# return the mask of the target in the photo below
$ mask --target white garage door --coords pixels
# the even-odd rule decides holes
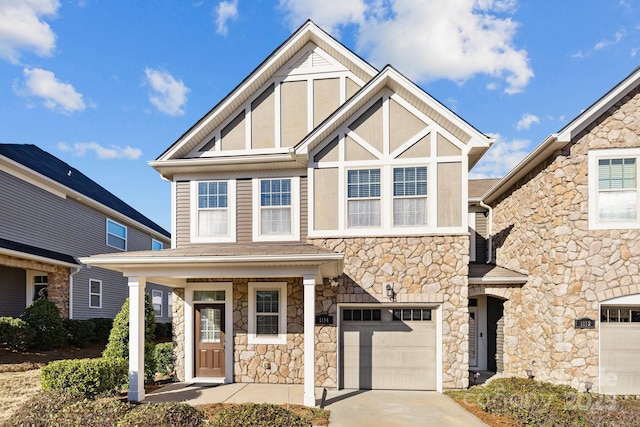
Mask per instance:
[[[350,389],[428,390],[436,390],[436,328],[431,309],[417,308],[389,309],[363,308],[346,308],[342,310],[341,335],[341,347],[342,387]]]
[[[601,358],[600,362],[601,386],[601,392],[608,394],[631,394],[636,395],[640,394],[640,365],[637,361],[640,357],[640,307],[608,306],[603,306],[600,327],[600,342]]]

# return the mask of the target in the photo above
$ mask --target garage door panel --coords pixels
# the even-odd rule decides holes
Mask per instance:
[[[637,361],[640,357],[640,324],[633,322],[601,322],[600,327],[600,358],[601,392],[613,394],[640,394],[640,365]]]

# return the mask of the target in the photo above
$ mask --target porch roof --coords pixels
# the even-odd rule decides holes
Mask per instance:
[[[469,276],[468,281],[470,285],[479,284],[525,284],[528,280],[528,276],[493,264],[477,263],[471,263],[469,266]]]
[[[0,238],[0,253],[10,256],[24,258],[40,262],[48,263],[61,266],[75,268],[79,267],[79,264],[73,256],[66,254],[37,247],[9,240]]]
[[[307,274],[312,268],[320,277],[335,277],[342,273],[344,255],[308,244],[300,243],[230,244],[211,244],[195,245],[155,251],[151,250],[102,254],[80,258],[81,263],[122,272],[126,276],[139,275],[157,279],[163,277],[178,277],[183,278],[204,277],[208,274],[226,278],[239,277],[255,277],[265,273],[274,267],[289,267],[277,273],[282,277],[307,269]],[[271,270],[270,275],[277,274]]]

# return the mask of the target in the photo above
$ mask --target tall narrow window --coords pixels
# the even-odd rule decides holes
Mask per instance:
[[[255,283],[250,282],[249,285],[248,342],[251,344],[286,344],[287,336],[287,282]]]
[[[292,231],[292,196],[291,179],[264,179],[260,181],[260,216],[261,234],[266,235],[289,235]]]
[[[380,169],[361,169],[359,170],[348,170],[347,175],[348,218],[348,226],[353,228],[366,227],[375,227],[380,226]]]
[[[156,317],[162,317],[163,307],[163,291],[153,290],[151,292],[152,303]]]
[[[427,219],[427,167],[407,167],[405,168],[394,168],[393,187],[393,218],[394,226],[413,226],[426,225]]]
[[[637,167],[635,158],[619,158],[615,159],[598,159],[598,210],[599,220],[605,222],[635,222],[637,219],[637,205],[638,201],[637,188]]]
[[[101,308],[102,304],[102,282],[99,280],[89,279],[89,308]]]
[[[206,182],[198,182],[197,187],[198,218],[197,223],[199,236],[224,236],[229,234],[228,213],[229,202],[228,197],[228,183],[225,181],[208,181]]]
[[[126,250],[127,244],[127,228],[124,226],[112,220],[107,219],[107,245],[122,250]]]

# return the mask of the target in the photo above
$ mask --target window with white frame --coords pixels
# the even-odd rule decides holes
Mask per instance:
[[[151,293],[152,304],[154,309],[155,315],[157,317],[162,317],[163,309],[163,292],[158,290],[152,290]]]
[[[427,167],[405,167],[393,169],[393,222],[394,226],[415,226],[426,225],[427,221]]]
[[[102,308],[102,281],[93,279],[89,279],[89,308]]]
[[[167,295],[167,317],[171,318],[172,316],[173,318],[173,292],[169,291]]]
[[[126,251],[127,245],[127,227],[114,221],[110,219],[107,219],[107,245],[118,249]]]
[[[162,250],[163,248],[163,243],[158,240],[154,239],[152,239],[152,250]]]
[[[254,180],[254,193],[260,197],[255,202],[259,208],[254,211],[254,240],[258,241],[293,240],[299,240],[299,186],[300,180],[298,176],[288,178],[264,178]]]
[[[191,231],[192,242],[235,242],[234,232],[235,228],[235,180],[209,180],[207,181],[192,181],[192,204],[195,208],[192,214]]]
[[[357,169],[347,171],[347,213],[348,227],[352,228],[373,227],[378,227],[381,223],[380,208],[381,210],[381,200],[380,169]]]
[[[287,287],[286,283],[249,283],[249,343],[256,344],[264,343],[279,344],[286,344],[287,307]]]
[[[638,189],[638,165],[640,161],[640,149],[611,149],[607,150],[593,150],[589,152],[589,220],[590,228],[640,228],[640,223],[638,219],[638,210],[640,193]]]

